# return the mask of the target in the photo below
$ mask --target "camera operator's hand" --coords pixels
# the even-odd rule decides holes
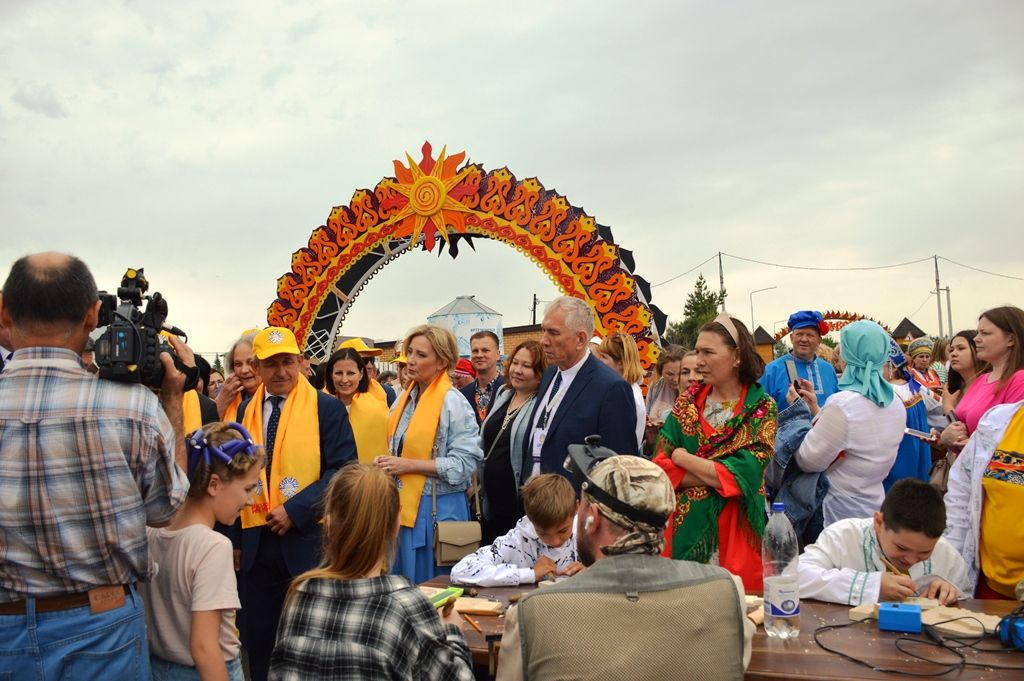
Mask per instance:
[[[164,368],[164,375],[160,390],[160,399],[161,405],[177,434],[175,452],[175,459],[178,466],[184,471],[188,470],[186,452],[184,441],[183,410],[183,391],[186,380],[186,376],[176,368],[173,358],[166,352],[161,352],[159,358]]]
[[[186,381],[185,375],[176,368],[174,361],[170,355],[166,352],[161,352],[159,357],[164,369],[164,375],[160,390],[161,401],[165,403],[165,409],[168,401],[175,401],[179,408],[181,404],[184,386]]]
[[[189,346],[182,341],[179,337],[169,332],[166,336],[168,342],[175,352],[182,364],[187,367],[196,367],[194,353]]]

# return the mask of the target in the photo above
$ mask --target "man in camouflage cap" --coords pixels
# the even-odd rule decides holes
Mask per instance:
[[[588,679],[741,679],[749,661],[753,624],[746,618],[742,584],[722,568],[661,557],[666,522],[675,504],[675,493],[665,473],[655,464],[636,456],[612,456],[597,463],[586,475],[577,516],[579,554],[588,569],[571,578],[529,594],[507,613],[497,678],[502,681],[530,678]]]

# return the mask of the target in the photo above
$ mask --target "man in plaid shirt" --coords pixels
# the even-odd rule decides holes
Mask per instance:
[[[15,261],[0,297],[0,326],[9,331],[16,351],[0,377],[0,678],[150,679],[142,602],[133,584],[153,576],[144,526],[168,523],[187,493],[181,411],[184,377],[165,353],[161,355],[165,376],[159,399],[145,387],[99,380],[86,370],[79,356],[98,320],[97,286],[85,263],[71,256],[44,252]],[[186,365],[192,352],[173,336],[170,341]]]

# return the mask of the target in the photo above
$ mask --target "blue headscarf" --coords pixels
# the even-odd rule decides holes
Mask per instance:
[[[889,362],[901,378],[906,381],[911,392],[914,396],[919,393],[922,387],[913,375],[908,369],[906,356],[902,348],[897,341],[890,336],[889,339]]]
[[[889,406],[894,398],[894,389],[882,376],[882,369],[889,356],[889,336],[879,324],[868,320],[860,320],[845,326],[841,332],[840,341],[842,357],[847,366],[838,385],[839,389],[857,392],[881,407]]]

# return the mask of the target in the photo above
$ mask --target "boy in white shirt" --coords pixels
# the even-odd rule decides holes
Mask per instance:
[[[806,547],[799,559],[800,597],[856,606],[865,602],[900,601],[913,596],[932,598],[947,606],[968,595],[967,568],[960,554],[941,537],[946,523],[945,508],[941,493],[930,484],[907,477],[893,485],[877,513],[871,518],[840,520],[825,528],[814,543]]]
[[[526,515],[505,535],[461,560],[452,568],[451,579],[453,583],[488,587],[493,586],[513,586],[538,582],[543,579],[561,575],[573,575],[584,568],[577,558],[575,516],[578,503],[572,486],[565,477],[555,474],[539,474],[531,477],[522,489],[522,499]]]

